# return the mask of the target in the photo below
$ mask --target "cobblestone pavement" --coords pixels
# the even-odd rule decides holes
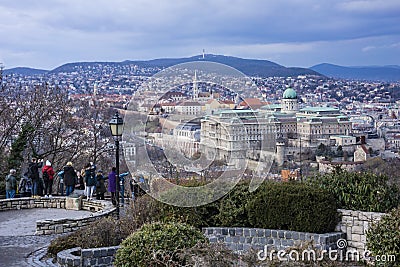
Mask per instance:
[[[48,259],[43,258],[47,252],[47,248],[53,238],[55,238],[55,235],[51,235],[47,236],[0,236],[0,266],[18,267],[21,266],[58,266],[50,261],[53,259],[46,260]]]
[[[58,266],[52,263],[52,259],[44,258],[47,252],[47,248],[50,243],[57,235],[36,236],[34,235],[37,220],[45,219],[64,218],[76,218],[90,214],[90,212],[84,211],[76,211],[60,209],[28,209],[22,210],[4,211],[0,212],[0,266],[15,267],[20,267],[31,266],[35,267],[40,266]]]

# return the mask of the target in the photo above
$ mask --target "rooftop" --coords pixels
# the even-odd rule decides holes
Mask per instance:
[[[306,107],[299,110],[302,112],[330,112],[335,111],[339,112],[339,109],[338,108],[328,107]]]

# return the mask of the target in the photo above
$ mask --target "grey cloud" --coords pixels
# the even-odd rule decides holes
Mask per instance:
[[[28,0],[26,1],[0,1],[0,11],[3,18],[0,22],[0,34],[7,37],[0,45],[1,60],[23,52],[30,52],[32,58],[37,55],[52,57],[51,51],[64,58],[74,60],[81,56],[96,59],[96,56],[110,59],[117,58],[150,57],[184,55],[198,51],[203,47],[210,47],[220,51],[230,48],[234,51],[245,52],[241,47],[257,47],[260,52],[267,47],[276,49],[281,59],[288,55],[287,48],[305,47],[304,44],[320,42],[334,43],[339,40],[343,41],[376,37],[394,36],[398,38],[400,30],[399,16],[400,12],[399,0],[345,0],[331,1],[309,0],[268,0],[206,0],[202,1],[194,0],[138,0],[134,1],[122,0],[107,1],[103,0],[92,1],[70,0]],[[372,44],[364,43],[359,50]],[[301,50],[297,53],[307,53],[308,50]],[[381,46],[386,44],[375,44]]]

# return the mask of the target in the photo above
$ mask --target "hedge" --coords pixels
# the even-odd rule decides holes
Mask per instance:
[[[316,233],[324,233],[333,231],[338,221],[337,206],[333,195],[328,192],[328,191],[301,183],[294,182],[286,183],[267,182],[262,185],[247,205],[248,217],[251,227],[260,228],[277,229]]]

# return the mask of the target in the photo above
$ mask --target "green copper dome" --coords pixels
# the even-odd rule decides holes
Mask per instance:
[[[295,99],[297,98],[297,94],[296,91],[291,88],[287,88],[284,92],[283,94],[283,98],[286,99]]]

